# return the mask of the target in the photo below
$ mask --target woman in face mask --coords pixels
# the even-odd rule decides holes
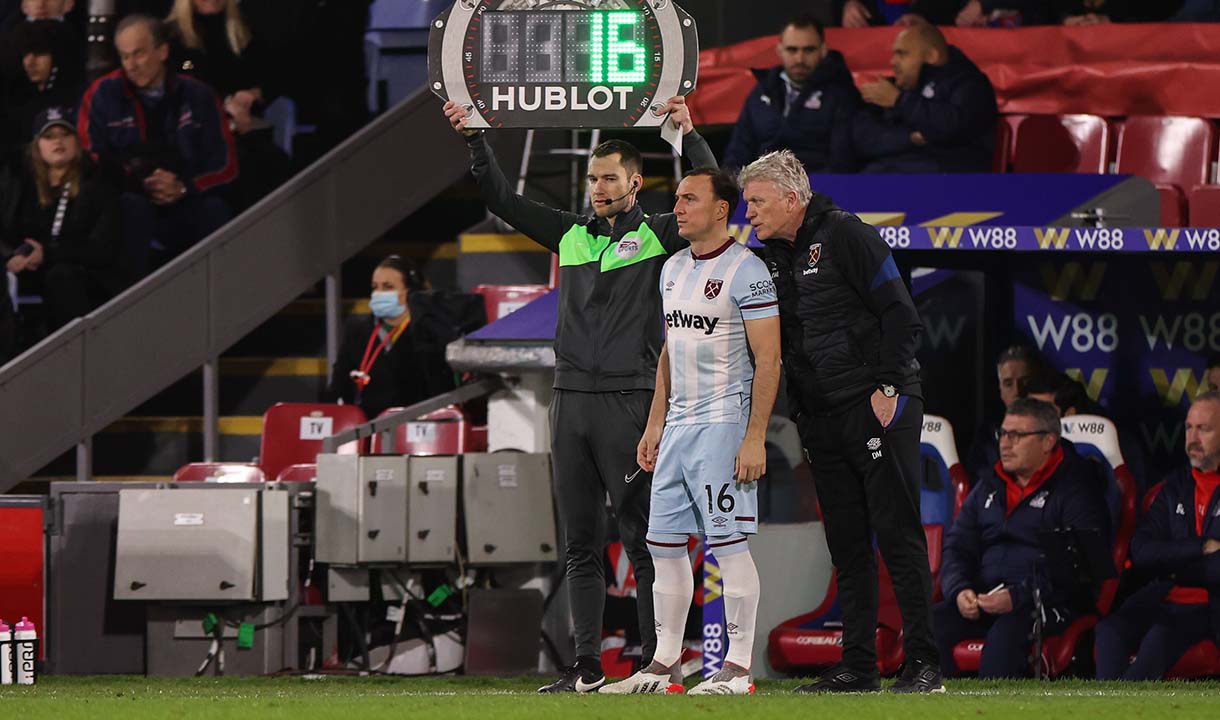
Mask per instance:
[[[444,353],[445,343],[431,327],[430,317],[412,316],[412,295],[428,295],[428,284],[414,264],[404,258],[393,255],[383,260],[372,273],[370,315],[351,317],[345,328],[344,339],[338,359],[334,367],[328,400],[359,405],[371,419],[391,407],[406,406],[444,392],[454,387],[453,374],[445,362]]]

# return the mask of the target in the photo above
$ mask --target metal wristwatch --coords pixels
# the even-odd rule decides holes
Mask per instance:
[[[895,398],[899,394],[896,386],[889,384],[883,384],[878,385],[878,388],[886,398]]]

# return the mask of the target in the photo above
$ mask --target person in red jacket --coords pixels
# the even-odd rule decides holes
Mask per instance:
[[[1098,679],[1151,680],[1160,679],[1190,647],[1206,639],[1220,640],[1220,448],[1220,392],[1213,389],[1196,398],[1187,413],[1185,425],[1185,448],[1191,465],[1168,476],[1131,541],[1131,557],[1135,569],[1154,572],[1157,579],[1128,598],[1119,611],[1104,619],[1096,629],[1096,658]]]
[[[115,43],[123,68],[100,78],[85,92],[79,112],[79,129],[85,148],[122,181],[123,265],[134,281],[161,262],[172,258],[223,225],[232,216],[223,191],[238,175],[235,141],[219,100],[208,85],[168,70],[169,43],[164,25],[153,17],[138,14],[125,17],[116,28]]]

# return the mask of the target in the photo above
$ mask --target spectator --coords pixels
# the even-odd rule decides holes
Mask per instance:
[[[999,392],[1002,405],[1006,408],[1020,395],[1020,383],[1032,374],[1039,372],[1043,366],[1043,361],[1036,351],[1026,346],[1016,345],[1008,348],[1001,353],[997,361],[997,375]],[[1002,415],[999,420],[991,419],[986,420],[979,425],[966,458],[966,468],[972,480],[982,475],[989,474],[999,457],[998,431],[1002,420]]]
[[[82,150],[80,140],[65,110],[50,107],[36,117],[37,132],[30,146],[28,170],[18,192],[20,198],[4,205],[11,215],[0,219],[0,238],[9,248],[2,255],[7,271],[18,275],[23,284],[42,294],[50,332],[94,309],[118,290],[116,263],[119,239],[117,194]]]
[[[1185,0],[1179,9],[1169,20],[1176,22],[1220,22],[1220,0]]]
[[[1183,3],[1179,0],[1162,0],[1158,2],[1140,2],[1140,0],[1051,0],[1051,11],[1062,24],[1072,26],[1089,26],[1114,22],[1160,22],[1168,20]]]
[[[19,37],[27,25],[45,25],[53,46],[60,71],[74,77],[83,76],[84,64],[85,42],[79,27],[73,23],[67,21],[66,14],[73,9],[73,0],[22,0],[20,7],[25,20],[11,25],[0,34],[0,84],[8,84],[21,79],[23,54],[19,50],[21,44]]]
[[[83,79],[79,68],[61,67],[58,60],[65,52],[57,41],[56,24],[44,22],[30,22],[17,27],[13,34],[16,52],[21,59],[22,71],[8,86],[4,104],[3,129],[0,138],[0,151],[9,151],[27,145],[34,130],[34,117],[48,107],[73,108],[80,99]]]
[[[758,84],[747,99],[724,154],[725,167],[736,171],[764,154],[781,149],[791,149],[809,172],[848,172],[854,169],[850,135],[851,117],[859,101],[859,95],[842,55],[826,46],[822,24],[810,15],[800,15],[789,20],[782,30],[777,51],[783,64],[766,70],[754,69]]]
[[[955,25],[965,27],[1008,27],[1044,24],[1051,20],[1048,0],[912,0],[906,3],[898,3],[888,0],[879,5],[877,0],[840,0],[843,27],[861,27],[886,24],[885,18],[895,16],[894,5],[899,6],[904,11],[894,19],[894,24],[908,26],[924,20],[936,25]]]
[[[861,93],[867,105],[856,116],[853,131],[855,152],[867,161],[864,172],[985,172],[990,170],[993,156],[997,110],[995,94],[988,77],[956,47],[948,45],[940,30],[924,21],[900,31],[894,43],[891,61],[896,77],[880,79],[861,86]]]
[[[1027,397],[1054,404],[1062,418],[1080,414],[1094,415],[1110,420],[1116,429],[1119,447],[1124,463],[1135,481],[1137,492],[1141,495],[1149,487],[1145,454],[1136,430],[1117,421],[1107,409],[1089,397],[1087,390],[1080,382],[1060,373],[1045,371],[1029,377],[1022,386],[1022,397]]]
[[[343,344],[333,371],[329,395],[331,400],[341,399],[347,403],[359,405],[371,419],[388,408],[410,405],[454,388],[454,377],[445,360],[445,346],[456,337],[447,329],[452,325],[438,316],[444,312],[438,304],[429,305],[432,312],[421,312],[420,296],[427,295],[428,283],[410,260],[392,255],[383,260],[374,271],[372,278],[371,315],[352,317],[346,325]]]
[[[236,0],[176,0],[167,20],[171,38],[171,67],[180,74],[194,77],[211,86],[223,99],[222,103],[236,137],[239,167],[243,170],[234,185],[234,201],[238,211],[245,209],[286,181],[291,174],[291,160],[273,142],[270,124],[258,117],[270,96],[265,91],[265,61]]]
[[[947,677],[956,673],[953,649],[962,640],[986,639],[978,675],[984,678],[1023,677],[1028,671],[1034,588],[1039,590],[1046,612],[1045,633],[1054,634],[1093,603],[1071,591],[1072,568],[1055,566],[1050,558],[1044,560],[1044,572],[1033,571],[1041,555],[1040,533],[1061,528],[1098,529],[1109,537],[1109,522],[1105,501],[1092,482],[1080,480],[1092,472],[1077,455],[1066,453],[1061,445],[1059,417],[1052,405],[1023,397],[1010,403],[1001,430],[1001,457],[990,475],[972,490],[944,541],[941,579],[946,600],[934,608],[934,626],[943,671]]]
[[[1220,390],[1220,353],[1210,355],[1208,358],[1204,373],[1204,378],[1206,382],[1206,390]]]
[[[315,152],[325,152],[362,127],[369,118],[365,56],[365,35],[369,23],[371,0],[243,0],[241,6],[258,41],[267,41],[262,50],[269,58],[286,58],[291,60],[270,63],[264,81],[296,100],[302,121],[317,125]],[[294,147],[294,155],[302,154]]]
[[[1141,520],[1130,546],[1134,568],[1153,573],[1157,579],[1128,598],[1119,610],[1102,621],[1096,629],[1097,678],[1107,680],[1160,680],[1188,648],[1208,638],[1220,642],[1220,525],[1220,494],[1220,392],[1212,390],[1195,399],[1188,411],[1185,426],[1185,447],[1190,466],[1169,474],[1147,513]]]
[[[220,192],[238,176],[234,140],[215,94],[203,83],[171,72],[167,67],[169,48],[164,25],[150,16],[132,15],[118,23],[115,41],[123,68],[96,81],[83,96],[79,122],[86,148],[123,179],[122,212],[124,270],[137,280],[153,267],[153,250],[159,249],[171,258],[224,224],[230,217],[230,209]]]

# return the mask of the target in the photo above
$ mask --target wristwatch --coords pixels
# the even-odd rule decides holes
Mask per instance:
[[[878,388],[886,398],[893,398],[898,395],[898,391],[895,385],[882,383],[878,387]]]

